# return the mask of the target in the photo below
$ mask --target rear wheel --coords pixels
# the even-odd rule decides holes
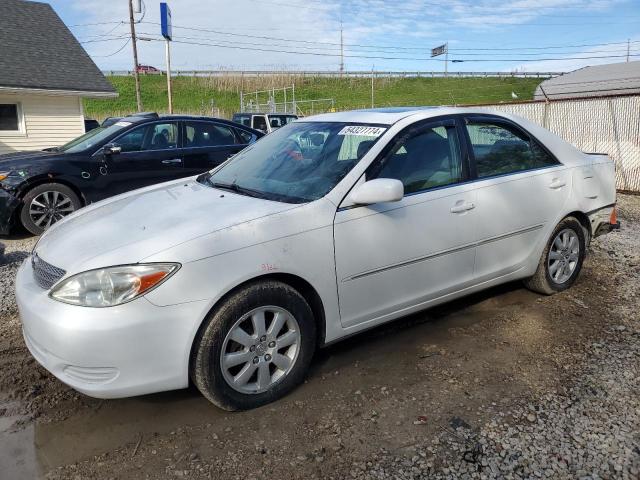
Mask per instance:
[[[20,214],[21,223],[28,231],[35,235],[40,235],[53,224],[82,207],[82,203],[76,194],[68,187],[64,185],[56,183],[47,183],[35,187],[26,193],[23,199],[23,205]]]
[[[586,249],[586,240],[583,226],[575,217],[567,217],[557,225],[542,255],[535,274],[524,282],[530,290],[549,295],[567,289],[574,283],[581,269]]]
[[[316,330],[312,311],[302,295],[287,284],[275,281],[268,281],[251,284],[234,293],[209,315],[197,337],[192,351],[191,368],[192,380],[205,397],[218,406],[227,410],[243,410],[258,407],[281,397],[303,381],[315,349]]]

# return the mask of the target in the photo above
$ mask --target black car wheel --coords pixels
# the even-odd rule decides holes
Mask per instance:
[[[20,214],[21,223],[28,231],[35,235],[40,235],[53,224],[82,207],[82,204],[78,196],[68,187],[64,185],[55,183],[41,184],[27,192],[23,199],[23,205]]]

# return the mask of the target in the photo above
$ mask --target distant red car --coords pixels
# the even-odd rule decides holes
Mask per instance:
[[[152,66],[144,65],[138,65],[137,68],[137,72],[139,73],[143,73],[147,74],[152,73],[162,73],[158,69]]]

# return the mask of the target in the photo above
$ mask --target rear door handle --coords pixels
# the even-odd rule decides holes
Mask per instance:
[[[177,164],[182,163],[182,159],[177,158],[175,159],[170,159],[162,160],[162,163],[165,164]]]
[[[558,179],[553,179],[553,181],[549,184],[549,188],[554,189],[558,189],[564,187],[566,184],[566,182],[562,180]]]
[[[457,203],[450,209],[451,213],[462,213],[471,210],[475,207],[474,203],[461,201]]]

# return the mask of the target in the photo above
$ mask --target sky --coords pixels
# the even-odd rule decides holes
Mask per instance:
[[[345,70],[410,71],[444,71],[445,56],[430,58],[430,48],[447,43],[449,48],[448,71],[501,71],[564,72],[590,65],[626,61],[627,43],[630,39],[630,60],[640,60],[640,0],[407,0],[401,1],[363,0],[167,0],[173,17],[172,70],[338,70],[340,65],[340,31],[342,26]],[[128,0],[50,0],[49,2],[83,45],[99,67],[105,70],[131,70],[133,62],[129,39]],[[160,1],[143,0],[143,13],[135,14],[137,35],[149,41],[138,41],[139,63],[165,69],[165,45],[160,33]]]

